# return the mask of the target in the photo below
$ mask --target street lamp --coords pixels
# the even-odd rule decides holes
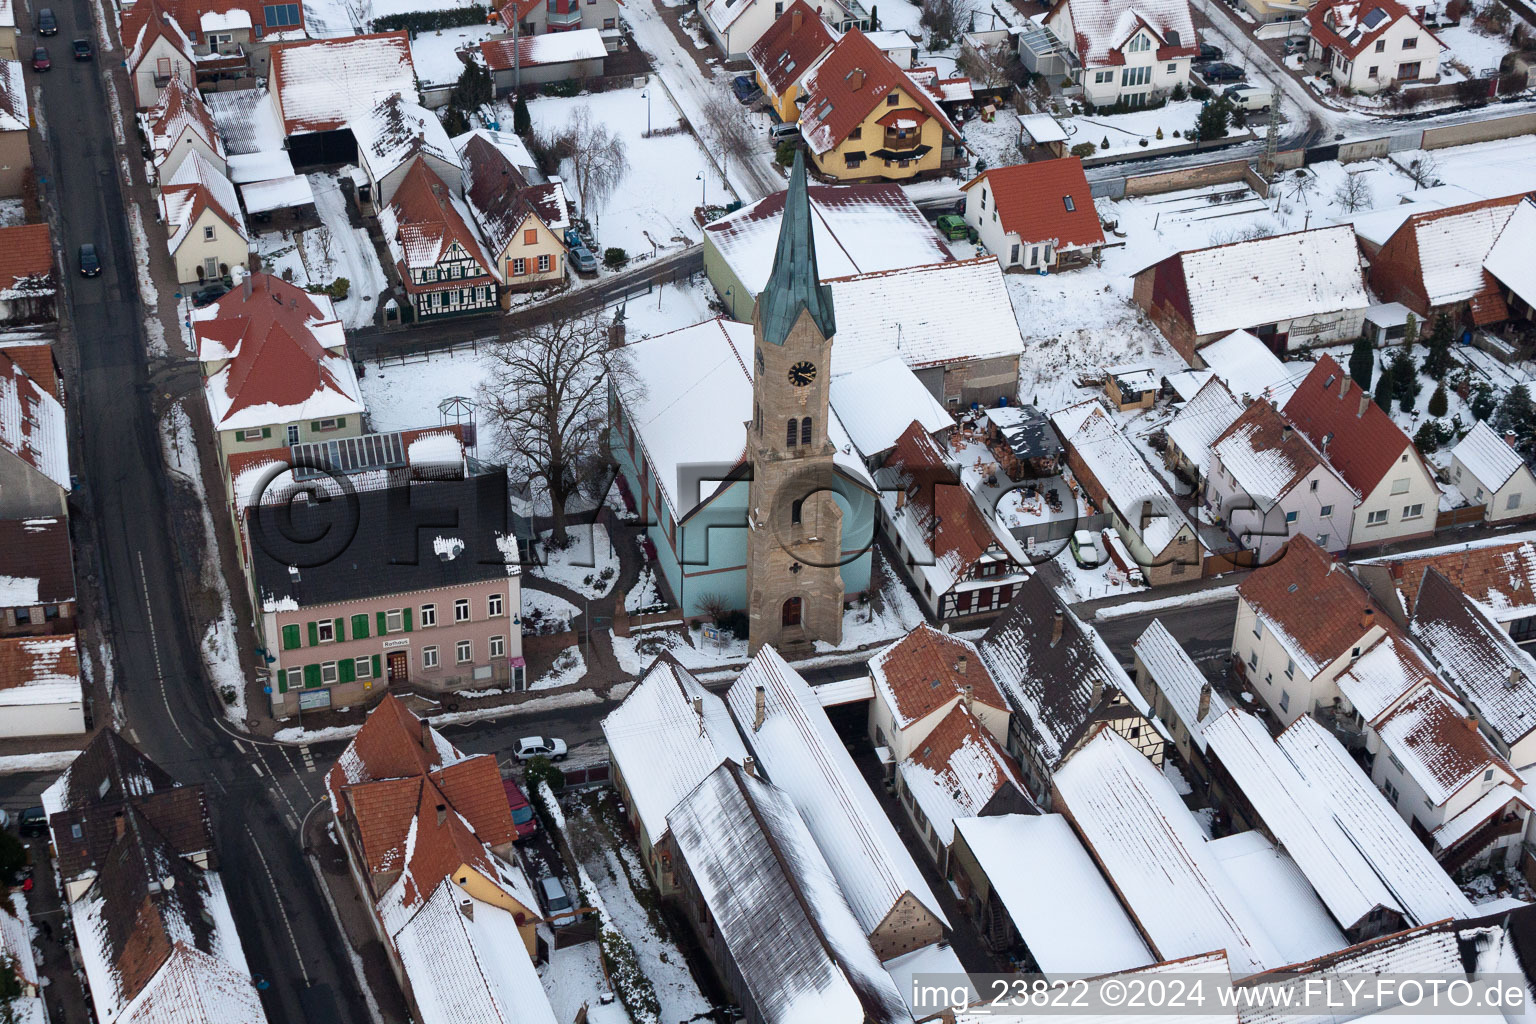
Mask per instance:
[[[647,126],[646,137],[650,137],[651,133],[651,102],[648,89],[642,91],[642,98],[645,98],[647,102]]]
[[[701,208],[703,208],[706,204],[705,196],[707,187],[707,182],[702,171],[696,176],[696,180],[699,180],[701,184]]]

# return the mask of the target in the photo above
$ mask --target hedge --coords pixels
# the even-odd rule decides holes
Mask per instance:
[[[489,7],[473,5],[468,7],[429,11],[408,12],[383,16],[373,20],[371,24],[372,31],[381,32],[405,29],[414,34],[441,29],[481,25],[488,23]]]

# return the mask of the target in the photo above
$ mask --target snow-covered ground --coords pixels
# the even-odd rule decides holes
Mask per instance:
[[[6,198],[0,200],[0,227],[9,227],[23,225],[26,221],[24,204],[22,198]]]
[[[604,1005],[599,1001],[604,988],[599,946],[595,940],[555,950],[552,943],[549,963],[539,968],[540,977],[558,1021],[574,1021],[582,1010],[586,1010],[588,1024],[629,1024],[631,1019],[617,999]]]
[[[554,594],[524,586],[521,590],[521,606],[523,618],[568,623],[578,615],[580,610],[570,602]]]
[[[373,19],[394,15],[426,11],[458,9],[475,6],[475,0],[346,0],[349,9],[355,12],[359,21],[365,24]]]
[[[339,277],[346,277],[350,284],[348,297],[336,303],[338,315],[347,329],[354,329],[369,326],[374,322],[380,295],[387,289],[387,281],[370,237],[365,229],[352,227],[348,218],[347,203],[336,178],[330,174],[316,173],[308,176],[322,228],[302,233],[302,252],[297,258],[309,283],[324,285]]]
[[[443,351],[404,362],[390,361],[386,363],[368,362],[359,383],[374,428],[381,431],[393,431],[440,424],[442,416],[438,408],[440,402],[451,397],[474,398],[486,371],[480,355],[466,348]],[[487,451],[495,446],[482,442]],[[486,435],[486,443],[493,439]]]
[[[1436,28],[1434,32],[1449,51],[1443,58],[1457,62],[1475,75],[1489,69],[1497,69],[1503,56],[1514,48],[1507,37],[1486,34],[1473,24],[1472,18],[1468,15],[1459,25]]]
[[[553,660],[550,669],[529,684],[529,690],[553,688],[577,682],[586,674],[586,663],[578,645],[562,650]]]
[[[500,34],[504,29],[499,25],[484,24],[423,32],[411,41],[411,57],[421,86],[445,85],[457,82],[465,66],[457,51],[465,47],[477,48],[478,43]],[[423,9],[415,5],[413,0],[413,9]]]
[[[645,566],[640,572],[635,584],[625,595],[624,607],[627,613],[636,614],[658,609],[664,606],[654,570],[651,566]]]
[[[576,524],[568,530],[571,545],[562,550],[551,550],[548,545],[550,532],[546,530],[541,536],[541,550],[545,553],[546,564],[534,567],[532,573],[591,598],[599,598],[608,594],[616,583],[619,570],[619,557],[613,548],[606,528],[600,524]]]
[[[1203,103],[1194,100],[1167,103],[1163,107],[1117,114],[1080,115],[1063,119],[1062,123],[1074,145],[1086,141],[1098,147],[1097,155],[1132,154],[1187,144]],[[1246,135],[1249,130],[1239,124],[1228,128],[1227,137]],[[1160,130],[1163,138],[1156,137]]]

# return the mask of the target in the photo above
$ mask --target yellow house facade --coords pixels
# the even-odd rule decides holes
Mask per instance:
[[[510,291],[535,288],[563,282],[566,272],[565,261],[566,249],[559,235],[536,214],[530,211],[504,239],[499,252],[495,256],[495,264],[503,283],[502,302],[504,308],[510,307]]]
[[[791,124],[800,119],[800,109],[796,101],[802,94],[804,79],[817,62],[831,49],[838,38],[837,33],[806,0],[794,0],[751,49],[749,55],[755,71],[755,79],[780,121]]]

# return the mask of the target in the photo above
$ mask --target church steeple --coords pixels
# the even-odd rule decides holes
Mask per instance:
[[[802,154],[797,151],[786,195],[775,259],[770,278],[761,295],[761,320],[763,340],[773,345],[783,345],[802,309],[807,310],[825,339],[836,334],[831,289],[821,284],[816,259],[806,173]]]

